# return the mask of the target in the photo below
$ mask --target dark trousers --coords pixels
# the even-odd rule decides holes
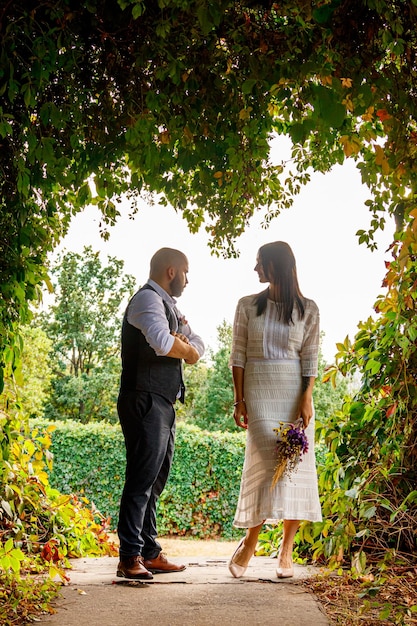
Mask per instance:
[[[157,501],[164,488],[168,478],[174,450],[175,430],[175,412],[172,404],[162,396],[146,392],[120,392],[118,400],[118,412],[126,447],[126,470],[125,483],[121,499],[118,526],[118,534],[120,542],[120,558],[142,555],[144,559],[152,559],[157,557],[161,550],[161,546],[157,541],[156,510]]]

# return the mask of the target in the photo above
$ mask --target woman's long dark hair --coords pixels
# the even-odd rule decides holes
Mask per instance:
[[[288,324],[293,323],[292,316],[294,305],[296,305],[302,319],[304,315],[305,309],[305,300],[300,290],[298,282],[295,257],[289,245],[285,242],[278,241],[263,245],[259,250],[258,255],[258,260],[261,265],[266,279],[270,282],[278,286],[279,292],[279,302],[276,303],[280,318],[284,322]],[[257,306],[257,316],[261,315],[266,310],[269,290],[267,289],[255,296],[255,303]]]

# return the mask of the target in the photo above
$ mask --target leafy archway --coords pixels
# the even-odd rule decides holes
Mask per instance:
[[[417,0],[283,0],[279,2],[247,0],[57,0],[6,1],[0,10],[0,197],[1,371],[16,369],[19,355],[18,326],[29,318],[29,303],[37,297],[39,284],[47,280],[47,256],[65,232],[72,215],[93,201],[102,210],[102,232],[118,218],[118,197],[128,194],[135,212],[135,194],[154,192],[182,213],[193,233],[203,226],[210,234],[214,253],[234,254],[233,242],[260,206],[272,217],[288,206],[312,170],[325,171],[348,158],[354,159],[369,190],[370,225],[365,225],[358,238],[372,247],[374,230],[383,227],[387,214],[395,215],[398,231],[393,249],[395,256],[387,274],[388,297],[379,305],[385,320],[380,329],[387,330],[394,318],[399,324],[391,335],[392,345],[383,340],[377,351],[414,369],[414,341],[416,239],[417,73]],[[396,387],[377,374],[378,357],[365,354],[360,364],[358,345],[344,357],[377,377],[371,385],[372,401],[379,402],[382,392],[394,394]],[[285,167],[270,164],[268,140],[273,133],[289,136],[293,143],[292,162]],[[8,457],[15,427],[2,415],[2,447],[4,459]],[[414,416],[414,396],[400,406]]]

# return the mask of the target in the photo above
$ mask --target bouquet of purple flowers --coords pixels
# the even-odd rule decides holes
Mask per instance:
[[[280,422],[279,428],[274,428],[274,432],[277,434],[276,451],[277,464],[276,465],[271,487],[272,489],[284,474],[288,476],[294,471],[298,464],[302,459],[302,455],[306,453],[308,449],[308,441],[304,429],[302,418],[299,418],[295,424],[291,424]]]

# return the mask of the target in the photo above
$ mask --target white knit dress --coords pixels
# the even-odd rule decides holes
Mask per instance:
[[[244,368],[244,393],[248,415],[247,439],[240,491],[234,522],[237,528],[251,528],[265,521],[272,523],[284,519],[318,521],[322,520],[318,491],[314,449],[314,416],[305,432],[309,442],[309,449],[290,477],[283,476],[272,490],[271,484],[276,462],[275,454],[276,436],[273,429],[281,422],[293,422],[302,390],[302,377],[317,376],[319,341],[319,311],[317,305],[311,300],[306,299],[304,316],[301,320],[297,308],[293,313],[294,324],[286,325],[279,320],[276,305],[272,300],[268,300],[266,310],[261,316],[256,315],[255,295],[240,298],[237,306],[233,329],[233,340],[230,365]]]

